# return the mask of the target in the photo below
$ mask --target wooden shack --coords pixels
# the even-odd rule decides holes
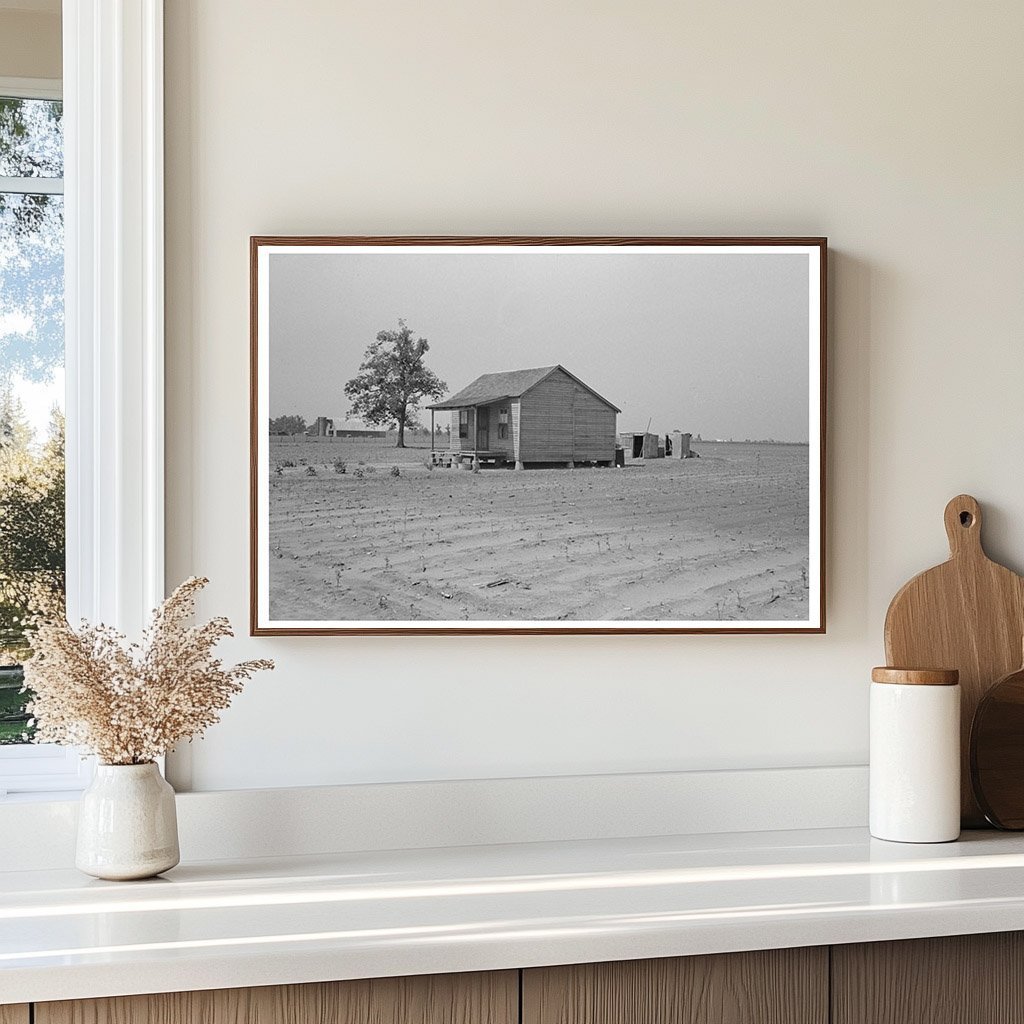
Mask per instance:
[[[483,375],[447,400],[431,405],[431,437],[436,438],[435,415],[442,412],[451,416],[450,440],[444,451],[432,453],[435,463],[514,464],[517,470],[529,464],[563,464],[590,463],[609,466],[614,463],[616,443],[616,416],[621,411],[561,365]]]
[[[664,448],[659,445],[659,435],[645,431],[639,432],[624,432],[619,435],[619,443],[624,451],[626,461],[641,459],[654,459],[664,455]]]
[[[689,459],[692,455],[690,445],[692,434],[679,431],[672,431],[669,437],[671,442],[669,446],[670,450],[670,457],[674,459]]]

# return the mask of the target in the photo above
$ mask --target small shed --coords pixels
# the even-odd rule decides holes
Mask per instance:
[[[612,465],[615,460],[617,407],[561,365],[483,375],[450,398],[431,405],[431,436],[436,439],[435,414],[444,413],[451,417],[450,440],[439,461],[502,464],[514,463],[517,470],[528,464],[574,464],[578,462]]]
[[[670,457],[674,459],[686,459],[691,458],[690,442],[692,437],[691,433],[686,433],[679,431],[672,431],[669,436],[671,440],[670,451]]]
[[[662,456],[665,450],[659,446],[659,435],[645,431],[640,432],[624,432],[619,435],[619,442],[625,453],[626,460],[645,459],[659,458],[659,448]]]

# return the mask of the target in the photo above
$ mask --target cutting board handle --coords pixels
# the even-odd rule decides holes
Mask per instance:
[[[973,496],[962,494],[953,498],[947,505],[944,512],[944,520],[951,556],[956,557],[960,555],[976,555],[984,558],[981,540],[982,515],[980,505]]]

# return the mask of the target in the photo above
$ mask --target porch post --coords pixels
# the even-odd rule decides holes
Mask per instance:
[[[431,409],[431,452],[433,455],[435,448],[435,413],[434,409]]]

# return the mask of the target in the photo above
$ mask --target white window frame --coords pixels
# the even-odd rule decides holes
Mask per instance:
[[[67,605],[69,620],[103,621],[137,637],[150,610],[164,597],[163,204],[163,0],[63,0],[63,84],[65,147],[65,288]],[[93,765],[69,749],[29,745],[0,748],[0,793],[66,795],[85,787]]]
[[[62,81],[55,79],[41,79],[0,76],[0,97],[54,101],[62,99]],[[12,177],[0,176],[0,192],[31,194],[64,194],[64,178],[44,177]]]
[[[0,799],[10,793],[57,793],[83,788],[91,775],[91,765],[73,750],[49,744],[0,745]],[[0,96],[54,101],[62,99],[62,84],[60,80],[46,79],[0,77]],[[63,178],[0,177],[0,192],[31,194],[62,194],[64,190]]]

